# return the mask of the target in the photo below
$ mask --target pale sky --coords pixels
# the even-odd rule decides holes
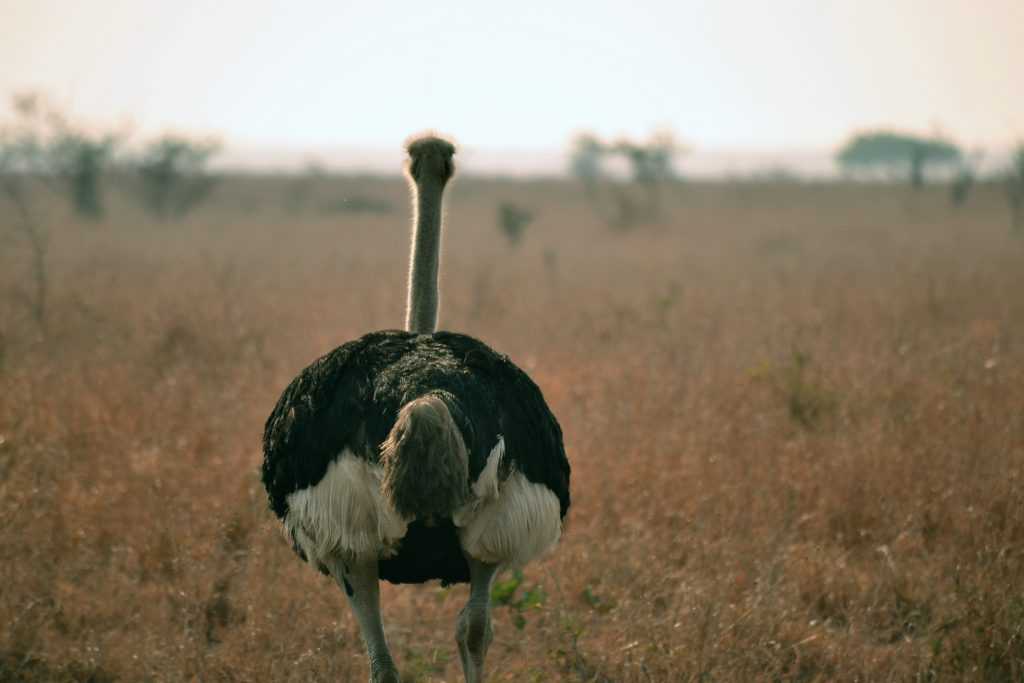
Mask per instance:
[[[572,132],[587,129],[606,136],[644,136],[657,127],[669,127],[695,147],[834,147],[852,130],[885,125],[920,132],[943,132],[967,146],[1002,144],[1024,137],[1024,0],[881,0],[742,2],[737,0],[603,3],[595,0],[509,2],[431,0],[418,6],[384,0],[295,0],[287,3],[264,0],[0,0],[0,97],[27,90],[43,91],[73,115],[99,125],[131,120],[141,133],[169,130],[217,134],[231,144],[396,147],[410,133],[430,127],[453,135],[464,145],[510,149],[563,148]]]

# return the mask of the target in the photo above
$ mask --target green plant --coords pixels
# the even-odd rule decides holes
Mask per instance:
[[[511,203],[503,202],[498,206],[498,223],[501,231],[509,241],[510,245],[515,246],[521,241],[525,228],[533,219],[532,213]]]
[[[589,585],[584,587],[580,595],[583,601],[592,609],[602,614],[606,614],[614,609],[617,603],[614,599],[607,598],[596,594]]]
[[[526,586],[523,571],[515,570],[511,576],[501,581],[496,581],[492,588],[491,595],[491,601],[493,605],[507,607],[514,612],[513,622],[517,629],[523,629],[527,623],[525,614],[529,609],[541,606],[547,597],[545,592],[540,584],[533,584],[530,588]]]
[[[820,383],[809,377],[810,355],[795,349],[790,364],[782,370],[782,387],[786,394],[788,411],[791,418],[806,428],[815,428],[821,419],[835,409],[835,399]]]
[[[796,348],[792,353],[788,362],[780,366],[765,364],[755,369],[750,373],[753,378],[767,381],[784,400],[788,416],[804,429],[815,429],[824,418],[834,412],[837,406],[836,398],[821,382],[815,379],[810,369],[812,360],[810,354]]]

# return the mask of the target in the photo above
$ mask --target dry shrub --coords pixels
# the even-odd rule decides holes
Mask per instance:
[[[686,195],[666,204],[664,230],[613,236],[594,222],[583,198],[569,184],[463,181],[452,187],[442,309],[443,326],[475,334],[508,354],[535,377],[563,424],[573,469],[574,505],[560,549],[526,570],[521,585],[544,589],[495,611],[497,637],[488,660],[496,680],[663,681],[1010,681],[1024,678],[1024,510],[1020,495],[1024,454],[1024,251],[1006,234],[999,188],[980,186],[971,205],[951,215],[940,192],[866,186],[689,186]],[[298,562],[278,533],[257,478],[262,421],[282,388],[299,368],[340,341],[401,322],[407,225],[393,216],[372,214],[294,217],[251,209],[287,180],[227,180],[208,208],[173,231],[159,230],[128,207],[101,232],[53,221],[51,302],[45,337],[16,299],[0,298],[4,360],[0,371],[0,680],[324,681],[365,679],[366,665],[356,626],[334,584]],[[384,588],[385,613],[392,647],[408,680],[457,680],[453,621],[466,593],[430,586]],[[489,228],[494,205],[511,192],[536,208],[537,222],[513,259]],[[345,190],[404,205],[402,181],[359,180]],[[18,267],[0,268],[0,292],[15,290]],[[483,263],[488,269],[486,299],[473,292]]]

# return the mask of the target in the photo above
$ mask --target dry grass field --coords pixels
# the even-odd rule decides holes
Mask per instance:
[[[624,233],[608,229],[573,183],[460,179],[449,194],[441,326],[479,336],[531,372],[562,424],[573,471],[573,509],[559,550],[503,583],[488,671],[494,681],[1022,681],[1024,669],[1024,240],[1012,238],[1000,188],[981,186],[965,207],[953,210],[943,188],[826,184],[685,184],[671,190],[660,221]],[[364,681],[368,668],[355,623],[334,583],[297,561],[279,531],[258,478],[263,421],[283,387],[300,368],[344,340],[402,323],[408,230],[406,188],[399,179],[323,179],[306,211],[286,211],[289,179],[234,178],[182,223],[157,223],[116,193],[106,222],[86,225],[38,195],[34,210],[49,230],[49,300],[45,332],[31,319],[29,258],[7,204],[0,212],[0,681]],[[461,681],[453,625],[467,588],[431,586],[384,588],[385,619],[394,654],[408,681]],[[496,207],[505,200],[537,213],[519,248],[510,247],[496,227]]]

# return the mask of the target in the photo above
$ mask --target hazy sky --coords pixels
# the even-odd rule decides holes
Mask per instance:
[[[561,148],[574,130],[591,129],[605,135],[644,135],[659,125],[669,127],[698,147],[832,147],[852,129],[885,125],[926,132],[940,130],[967,145],[1004,143],[1024,136],[1024,0],[687,1],[614,3],[580,0],[537,3],[429,0],[416,8],[411,2],[319,0],[272,2],[264,0],[0,0],[0,95],[31,89],[46,92],[67,110],[98,124],[131,119],[141,131],[175,130],[218,134],[234,144],[394,147],[411,132],[430,127],[455,135],[463,144],[507,148]]]

